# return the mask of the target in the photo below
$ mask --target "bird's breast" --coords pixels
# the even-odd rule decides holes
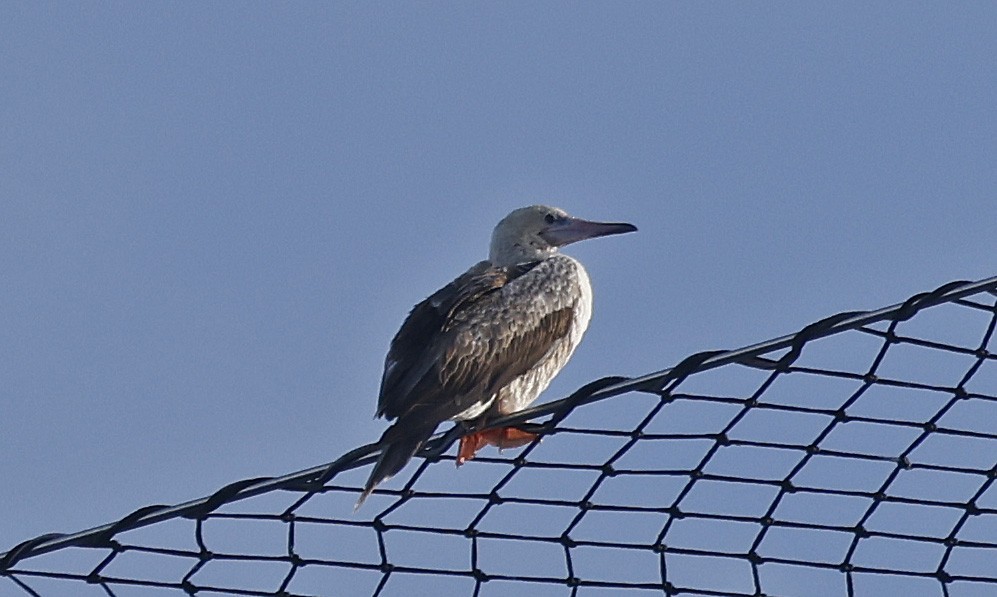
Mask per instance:
[[[535,401],[569,360],[582,338],[589,324],[592,306],[592,294],[589,279],[583,266],[572,258],[562,255],[555,258],[557,262],[545,293],[546,309],[552,311],[568,307],[572,309],[572,321],[567,333],[556,340],[546,354],[524,374],[516,378],[498,392],[493,409],[504,416],[524,409]]]

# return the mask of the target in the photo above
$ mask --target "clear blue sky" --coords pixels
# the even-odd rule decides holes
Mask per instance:
[[[551,203],[582,217],[634,222],[641,232],[579,245],[568,251],[586,263],[595,288],[595,313],[586,341],[548,394],[553,399],[603,374],[635,375],[668,367],[694,351],[744,345],[781,335],[839,310],[881,307],[947,281],[994,276],[997,205],[997,8],[991,3],[438,3],[103,3],[13,2],[0,13],[0,445],[6,455],[0,468],[0,550],[45,531],[75,531],[115,519],[142,505],[190,500],[243,477],[280,474],[321,463],[377,438],[385,424],[372,418],[384,351],[409,307],[486,254],[491,227],[513,207]]]

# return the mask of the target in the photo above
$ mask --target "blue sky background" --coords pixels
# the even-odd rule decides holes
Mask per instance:
[[[0,387],[0,505],[0,550],[43,532],[78,530],[116,519],[144,504],[182,502],[244,477],[281,474],[328,461],[379,436],[385,423],[372,419],[384,352],[409,307],[485,255],[491,227],[514,207],[540,202],[558,205],[581,217],[634,222],[640,233],[582,244],[568,251],[587,265],[595,288],[595,313],[586,340],[546,397],[552,399],[604,374],[636,375],[664,368],[696,351],[744,345],[774,337],[841,310],[880,307],[951,280],[994,276],[997,169],[997,7],[989,3],[347,3],[16,3],[0,13]]]

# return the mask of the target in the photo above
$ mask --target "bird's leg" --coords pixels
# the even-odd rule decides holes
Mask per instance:
[[[456,464],[459,466],[474,458],[477,451],[487,445],[494,445],[500,450],[525,446],[537,438],[538,434],[525,431],[515,427],[503,427],[480,431],[461,437]]]

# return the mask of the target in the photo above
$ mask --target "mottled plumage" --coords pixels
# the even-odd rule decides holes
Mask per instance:
[[[398,420],[381,437],[382,452],[357,506],[377,484],[398,472],[443,421],[476,419],[513,413],[532,403],[569,359],[587,327],[591,312],[591,290],[585,269],[573,258],[557,253],[558,246],[586,238],[635,230],[630,224],[598,224],[575,219],[555,208],[535,206],[514,211],[496,227],[489,259],[478,264],[414,307],[392,342],[385,363],[376,415]]]

